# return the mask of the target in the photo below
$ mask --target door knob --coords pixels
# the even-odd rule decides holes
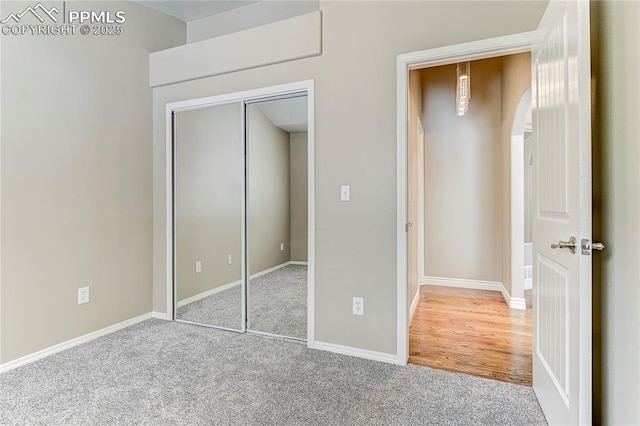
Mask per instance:
[[[556,244],[551,244],[551,248],[554,249],[569,249],[572,254],[576,254],[576,237],[572,236],[573,237],[570,237],[569,241],[560,241]]]

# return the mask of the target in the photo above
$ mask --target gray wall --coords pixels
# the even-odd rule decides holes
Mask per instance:
[[[307,132],[294,132],[290,134],[290,244],[290,260],[307,262],[308,228],[308,141]]]
[[[468,114],[457,118],[455,105],[456,65],[450,65],[425,69],[421,72],[423,91],[423,120],[425,132],[425,276],[502,282],[502,247],[503,217],[501,210],[503,191],[501,121],[501,74],[502,58],[471,62],[471,98]]]
[[[408,302],[410,308],[422,281],[423,272],[419,266],[418,249],[420,242],[419,235],[420,191],[424,196],[424,183],[420,182],[419,171],[419,163],[424,163],[424,150],[419,151],[417,144],[421,143],[420,134],[424,132],[422,123],[423,119],[423,90],[420,70],[412,70],[409,74],[409,118],[408,141],[408,163],[409,220],[412,224],[408,234],[409,254],[408,279],[409,283]],[[419,152],[423,154],[419,159]]]
[[[524,140],[524,164],[523,168],[524,172],[524,243],[532,243],[532,217],[533,201],[532,197],[533,187],[533,166],[532,162],[533,148],[533,139],[530,133],[526,133]],[[528,265],[532,263],[524,263]]]
[[[290,149],[289,133],[273,125],[258,108],[259,103],[247,106],[247,138],[248,200],[247,205],[248,229],[248,254],[250,275],[284,263],[290,260]],[[285,242],[285,251],[280,251],[280,242]]]
[[[154,89],[154,247],[154,310],[166,311],[166,236],[164,168],[165,156],[165,106],[167,102],[220,94],[315,78],[316,210],[315,337],[318,341],[395,354],[397,321],[396,308],[396,64],[397,54],[526,31],[535,28],[545,7],[544,2],[335,2],[321,2],[323,17],[323,52],[321,56],[293,61],[160,87]],[[364,316],[352,316],[352,300],[354,296],[364,297],[366,307]],[[351,184],[352,193],[351,202],[340,202],[339,189],[341,184]]]
[[[503,182],[502,213],[503,222],[502,231],[502,283],[511,296],[520,298],[524,297],[523,289],[512,287],[511,278],[512,274],[511,267],[511,184],[510,179],[511,157],[511,138],[514,118],[519,103],[524,92],[531,87],[531,62],[530,53],[521,53],[523,54],[504,56],[502,64],[501,99],[501,113],[502,121],[501,138],[503,147],[502,152],[502,166]],[[513,273],[521,274],[520,267],[518,271],[513,271]]]
[[[174,151],[176,274],[179,301],[221,286],[241,280],[242,252],[242,227],[243,162],[241,126],[241,104],[235,103],[176,113],[176,139]],[[195,262],[200,260],[202,269],[200,273],[195,272]],[[227,264],[227,255],[232,255],[232,265]]]
[[[263,25],[312,12],[319,9],[319,0],[261,0],[249,5],[192,21],[187,24],[187,43],[195,42]]]
[[[183,22],[129,2],[67,2],[67,8],[86,10],[125,10],[127,19],[122,36],[2,36],[2,117],[1,178],[2,230],[0,336],[0,359],[3,363],[151,311],[152,307],[152,137],[151,90],[148,86],[148,53],[182,44],[185,40],[185,26]],[[77,288],[90,285],[91,302],[83,305],[77,305]],[[2,13],[23,10],[26,4],[2,2]]]
[[[640,86],[638,79],[640,72],[640,2],[597,1],[592,4],[592,66],[596,105],[593,130],[594,186],[594,240],[604,242],[607,246],[606,251],[594,254],[594,377],[595,421],[611,425],[640,424],[640,270],[640,131],[638,125],[640,118]]]

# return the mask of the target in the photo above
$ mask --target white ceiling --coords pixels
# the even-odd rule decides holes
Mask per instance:
[[[257,103],[255,104],[264,115],[276,126],[290,133],[307,131],[307,96]]]
[[[261,0],[174,0],[134,0],[135,3],[154,9],[187,22],[193,21],[201,18],[219,13],[251,4]]]

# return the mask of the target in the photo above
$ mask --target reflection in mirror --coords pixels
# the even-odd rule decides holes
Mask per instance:
[[[247,294],[247,328],[253,331],[306,340],[307,334],[307,177],[307,96],[296,97],[248,104],[246,111],[247,175],[247,233],[248,263],[250,278]]]
[[[242,105],[237,103],[210,107],[176,113],[174,124],[174,183],[176,319],[206,325],[242,330],[242,300],[243,260],[242,256],[243,178],[242,138],[240,121]]]

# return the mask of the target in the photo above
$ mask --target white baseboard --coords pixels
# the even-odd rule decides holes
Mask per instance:
[[[181,307],[193,302],[194,302],[212,295],[223,291],[233,287],[242,283],[242,281],[238,281],[232,282],[210,290],[200,293],[178,302],[176,307]]]
[[[504,286],[501,284],[501,292],[505,301],[510,309],[526,310],[526,299],[522,298],[511,297]]]
[[[291,264],[291,262],[289,261],[284,263],[256,273],[251,275],[250,278],[251,279],[257,278],[264,275],[268,274],[277,270],[285,267]]]
[[[161,320],[170,321],[172,320],[171,316],[167,313],[157,312],[155,311],[151,313],[152,318]]]
[[[399,364],[396,355],[356,348],[323,342],[315,341],[313,345],[308,347],[318,350],[322,350],[335,353],[357,357],[371,360],[395,364]]]
[[[289,261],[291,262],[287,262],[291,265],[299,265],[308,266],[308,262],[306,261]]]
[[[433,285],[440,286],[461,288],[481,290],[496,291],[501,293],[509,308],[522,310],[526,309],[526,302],[524,298],[519,298],[511,297],[504,286],[501,282],[474,280],[436,277],[430,277],[424,276],[422,284],[425,285]]]
[[[147,313],[104,328],[64,342],[14,360],[6,363],[0,364],[0,373],[14,369],[54,354],[71,348],[109,334],[138,323],[144,321],[153,317],[153,313]]]
[[[533,287],[533,279],[531,278],[527,279],[525,279],[523,283],[524,290],[531,290]]]
[[[409,314],[409,324],[411,324],[414,315],[419,301],[420,299],[420,288],[418,287],[411,304]]]
[[[495,291],[502,291],[503,286],[501,282],[474,280],[450,278],[436,277],[425,276],[422,281],[422,285],[430,285],[460,288]]]

